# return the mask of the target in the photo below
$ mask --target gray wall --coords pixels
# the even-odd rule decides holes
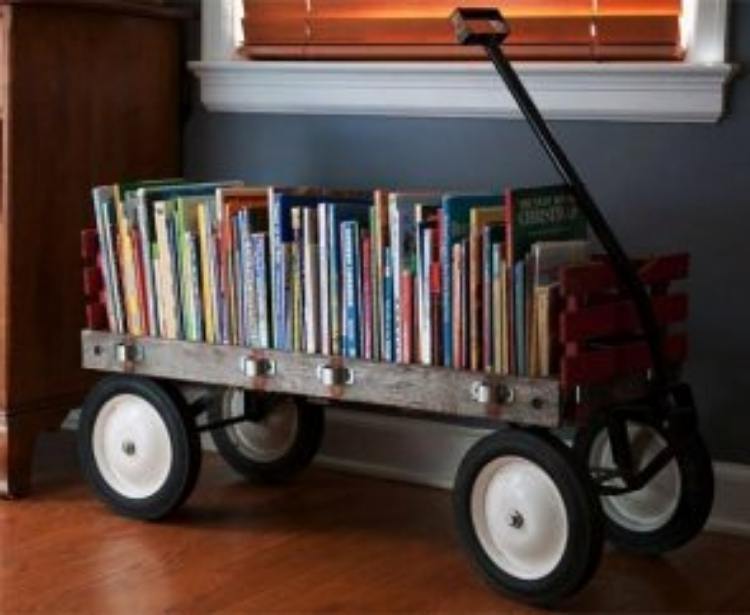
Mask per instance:
[[[731,86],[728,117],[717,125],[652,125],[591,122],[560,122],[553,127],[629,249],[638,252],[688,250],[693,254],[690,321],[691,349],[687,372],[698,398],[704,432],[714,455],[720,459],[750,463],[750,287],[750,79],[739,79]],[[384,186],[395,188],[425,187],[469,189],[545,183],[556,179],[520,121],[410,119],[208,114],[196,104],[187,123],[185,149],[186,175],[195,178],[242,178],[254,184],[300,184],[365,188]],[[743,63],[750,61],[750,3],[733,3],[731,59]]]

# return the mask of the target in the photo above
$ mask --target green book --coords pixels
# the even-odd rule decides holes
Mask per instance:
[[[528,339],[526,328],[525,307],[521,305],[525,297],[519,297],[518,293],[522,291],[525,280],[518,280],[519,271],[516,267],[529,253],[533,245],[538,242],[582,240],[587,238],[587,222],[569,187],[558,185],[525,189],[509,190],[506,195],[506,207],[507,259],[510,277],[508,288],[511,298],[509,304],[514,307],[509,311],[509,338],[512,345],[511,352],[511,365],[515,374],[523,374],[525,370],[525,350],[523,340]]]

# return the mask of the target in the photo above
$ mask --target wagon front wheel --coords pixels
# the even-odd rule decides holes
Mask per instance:
[[[704,526],[712,508],[714,492],[714,480],[711,458],[701,436],[696,431],[675,449],[674,455],[664,467],[640,489],[619,495],[603,495],[601,499],[605,520],[605,529],[608,540],[623,550],[652,555],[658,555],[680,547],[698,534]],[[624,487],[625,483],[618,476],[606,416],[604,412],[593,419],[587,428],[578,432],[575,442],[575,450],[581,460],[587,463],[593,475],[612,475],[606,486]],[[640,472],[672,443],[669,435],[657,422],[633,416],[625,420],[624,425],[634,469]]]
[[[218,451],[231,467],[252,482],[261,483],[278,483],[290,480],[309,465],[320,447],[324,430],[324,418],[323,409],[298,398],[250,393],[239,389],[227,389],[216,406],[210,412],[209,421],[214,422],[246,418],[211,431],[211,435]]]
[[[89,394],[83,404],[78,432],[78,445],[80,464],[88,481],[99,498],[120,514],[144,520],[158,520],[175,511],[187,498],[195,486],[201,463],[200,441],[185,403],[178,393],[150,379],[132,376],[110,376],[100,381]]]
[[[515,598],[537,604],[550,605],[576,592],[589,580],[600,560],[603,541],[601,512],[590,482],[565,446],[546,434],[507,429],[487,436],[472,447],[464,459],[457,474],[454,490],[454,507],[460,537],[479,568],[494,586]]]

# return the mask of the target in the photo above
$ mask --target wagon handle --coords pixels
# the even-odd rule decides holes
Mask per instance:
[[[652,359],[654,384],[662,390],[668,386],[668,374],[662,348],[662,335],[646,288],[638,275],[637,271],[570,160],[550,130],[538,108],[500,46],[510,33],[510,28],[498,9],[492,8],[457,8],[451,17],[458,42],[463,45],[482,47],[520,109],[538,141],[560,176],[572,191],[579,207],[610,258],[616,275],[634,302]]]

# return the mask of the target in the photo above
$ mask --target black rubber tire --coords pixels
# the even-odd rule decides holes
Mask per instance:
[[[258,395],[254,398],[261,422],[274,411],[274,405],[291,401],[294,405],[297,415],[297,427],[293,442],[283,455],[272,460],[262,460],[252,457],[249,451],[243,450],[233,437],[233,432],[240,424],[212,430],[211,435],[218,451],[224,460],[236,471],[252,483],[273,484],[288,482],[309,466],[320,447],[324,433],[325,418],[323,408],[306,402],[300,398],[284,397],[269,395]],[[209,421],[213,422],[228,418],[223,409],[227,395],[235,394],[232,389],[227,389],[220,402],[209,410]]]
[[[472,559],[489,582],[496,588],[515,599],[540,606],[552,606],[583,588],[597,569],[603,549],[603,521],[598,500],[586,473],[566,446],[545,432],[507,429],[489,435],[474,445],[464,457],[456,476],[453,494],[454,512],[459,536]],[[482,468],[496,459],[505,456],[517,456],[527,459],[543,470],[556,485],[566,508],[568,524],[568,540],[559,564],[547,575],[538,579],[528,580],[517,577],[500,568],[488,555],[477,536],[471,511],[472,490]]]
[[[113,375],[105,378],[96,384],[83,403],[77,437],[80,464],[84,475],[98,497],[118,514],[142,520],[153,521],[163,519],[178,509],[192,493],[199,475],[202,457],[200,439],[185,403],[174,387],[164,386],[153,380],[136,376]],[[173,452],[173,459],[167,478],[157,492],[147,498],[137,499],[125,496],[111,487],[102,475],[95,459],[92,440],[94,427],[100,412],[105,403],[112,398],[123,394],[139,396],[150,403],[160,415],[169,435]]]
[[[700,434],[696,431],[676,456],[681,482],[680,500],[671,518],[658,529],[649,531],[635,531],[622,525],[608,516],[606,509],[603,505],[606,538],[615,546],[626,551],[648,555],[659,555],[683,546],[698,534],[704,527],[713,506],[714,490],[714,477],[711,457]],[[590,461],[591,449],[600,431],[606,429],[606,416],[602,412],[592,418],[586,428],[579,431],[575,437],[574,450],[581,462],[588,465]],[[669,438],[660,426],[644,419],[630,418],[629,422],[645,424],[659,432],[668,443]]]

